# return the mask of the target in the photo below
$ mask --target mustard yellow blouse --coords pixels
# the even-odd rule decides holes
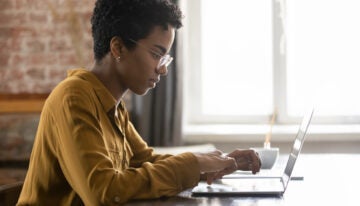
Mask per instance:
[[[21,194],[17,205],[117,205],[133,199],[156,198],[162,196],[173,196],[185,189],[195,186],[199,180],[199,166],[195,156],[191,153],[185,153],[175,156],[154,154],[152,149],[148,147],[136,131],[129,119],[128,113],[122,102],[117,106],[114,98],[101,82],[90,72],[84,69],[77,69],[68,71],[68,77],[55,88],[48,98],[43,108],[30,160],[30,164]]]

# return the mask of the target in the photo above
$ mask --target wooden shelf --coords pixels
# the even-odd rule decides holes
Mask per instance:
[[[40,113],[44,104],[45,101],[49,94],[37,94],[22,93],[18,94],[0,94],[0,113]]]

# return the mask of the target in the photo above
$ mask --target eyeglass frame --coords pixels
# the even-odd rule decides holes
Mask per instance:
[[[129,39],[129,40],[137,45],[138,45],[148,50],[153,56],[153,58],[159,59],[158,65],[157,65],[156,69],[158,70],[163,66],[168,67],[172,62],[174,58],[168,54],[165,54],[163,55],[144,45],[130,38]]]

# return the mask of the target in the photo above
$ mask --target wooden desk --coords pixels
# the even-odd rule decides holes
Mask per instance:
[[[304,177],[304,181],[291,181],[285,193],[282,197],[268,197],[270,198],[253,197],[191,197],[191,190],[186,190],[175,197],[152,200],[137,201],[133,201],[126,204],[136,206],[155,205],[159,206],[164,205],[183,205],[220,206],[218,205],[234,206],[238,205],[245,206],[295,206],[299,205],[303,206],[326,205],[347,206],[360,205],[360,153],[358,154],[301,154],[296,165],[293,173]],[[288,157],[284,157],[276,167],[282,166]]]

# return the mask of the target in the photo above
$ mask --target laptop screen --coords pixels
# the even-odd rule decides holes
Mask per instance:
[[[296,160],[303,145],[306,133],[308,128],[313,114],[313,110],[309,111],[311,112],[306,113],[299,128],[298,132],[291,151],[289,157],[287,164],[285,168],[284,174],[282,178],[282,181],[284,185],[284,188],[286,188],[290,179]]]

